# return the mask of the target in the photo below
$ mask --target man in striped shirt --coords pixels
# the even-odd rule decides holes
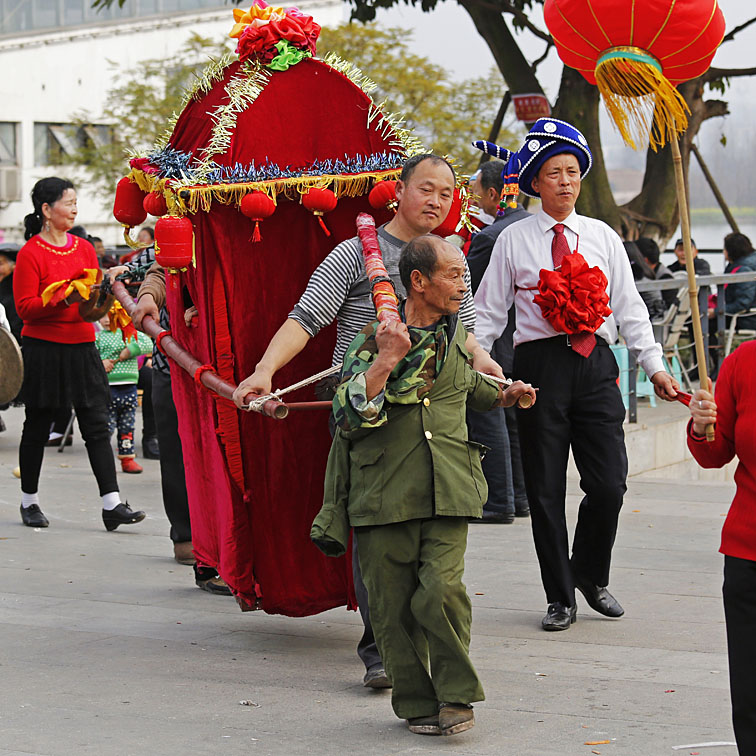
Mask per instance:
[[[248,394],[262,395],[270,393],[274,374],[293,359],[319,331],[337,320],[337,339],[332,364],[340,364],[349,345],[362,328],[376,318],[359,239],[355,237],[336,246],[314,272],[301,298],[274,336],[252,375],[241,382],[234,395],[237,406],[242,407]],[[451,206],[456,179],[453,167],[443,158],[430,154],[423,154],[407,159],[396,187],[398,206],[394,218],[378,229],[378,241],[386,268],[401,299],[406,293],[400,279],[398,265],[401,250],[406,243],[435,229],[445,220]],[[360,572],[356,549],[353,549],[354,585],[366,632],[358,645],[358,653],[367,670],[364,680],[365,687],[389,687],[370,624],[367,595]],[[468,332],[466,347],[473,355],[475,369],[501,377],[501,369],[478,344],[474,336],[475,312],[470,291],[470,274],[466,268],[465,279],[468,290],[460,309],[460,319]]]

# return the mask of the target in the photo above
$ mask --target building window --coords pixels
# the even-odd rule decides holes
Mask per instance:
[[[0,122],[0,165],[18,165],[18,138],[17,136],[18,124],[13,122]]]
[[[112,127],[108,125],[101,125],[89,124],[85,125],[50,123],[34,123],[34,149],[36,166],[56,166],[64,164],[82,148],[102,148],[112,141]]]

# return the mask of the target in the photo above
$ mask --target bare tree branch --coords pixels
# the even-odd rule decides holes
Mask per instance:
[[[737,34],[756,22],[756,17],[754,17],[733,29],[728,33],[724,37],[721,44],[732,40]]]
[[[531,70],[535,73],[540,63],[544,61],[553,45],[553,42],[548,42],[544,51],[542,55],[531,63]]]
[[[707,120],[711,118],[724,116],[729,114],[728,102],[719,100],[707,100],[703,102],[704,108],[704,112],[702,120]]]
[[[471,0],[477,5],[481,7],[509,14],[516,18],[519,22],[536,36],[550,44],[554,44],[550,35],[539,28],[532,23],[525,12],[519,9],[509,0],[497,0],[497,2],[487,2],[487,0]]]
[[[709,82],[715,80],[723,78],[731,78],[745,76],[752,76],[756,75],[756,67],[743,69],[729,69],[712,67],[701,77],[705,82]]]

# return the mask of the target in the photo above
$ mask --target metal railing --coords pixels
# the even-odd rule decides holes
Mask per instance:
[[[727,327],[726,322],[724,289],[725,285],[734,283],[756,281],[756,271],[749,272],[700,276],[696,276],[698,290],[698,306],[701,317],[706,355],[710,354],[710,326],[708,314],[708,300],[712,288],[716,289],[717,301],[714,316],[716,320],[717,348],[723,349]],[[638,395],[637,391],[638,375],[638,365],[633,356],[628,354],[628,422],[637,423]],[[678,277],[653,281],[644,279],[635,282],[639,292],[650,291],[677,290],[687,285],[687,274]],[[692,368],[696,368],[695,363]]]

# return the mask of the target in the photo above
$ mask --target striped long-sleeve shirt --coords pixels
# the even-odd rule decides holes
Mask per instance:
[[[367,278],[361,246],[358,237],[343,242],[334,248],[313,273],[304,293],[288,317],[296,321],[313,337],[322,329],[337,321],[337,339],[332,362],[333,366],[341,363],[348,347],[361,329],[377,316],[372,300],[370,283]],[[385,266],[401,300],[407,296],[400,279],[398,265],[400,255],[405,243],[385,231],[385,226],[378,228],[378,239]],[[473,333],[475,326],[475,311],[470,291],[470,273],[466,270],[465,279],[468,289],[460,309],[459,317],[466,329]]]

